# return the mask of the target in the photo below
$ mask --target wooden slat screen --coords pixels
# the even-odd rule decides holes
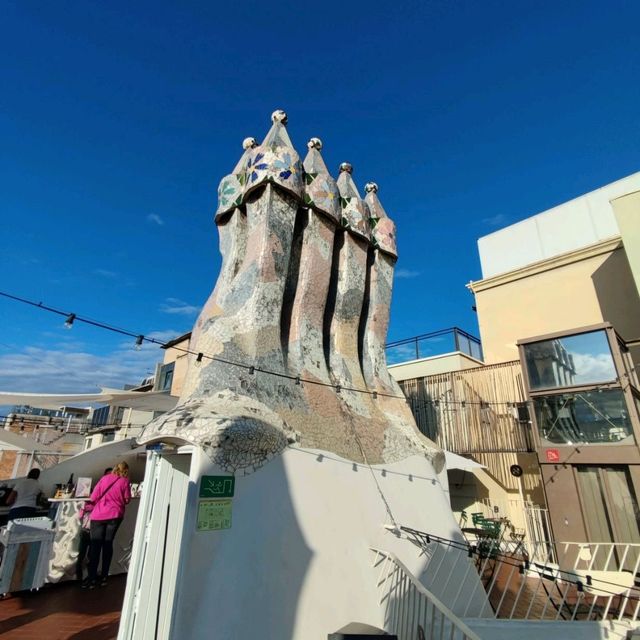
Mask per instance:
[[[519,361],[498,364],[407,380],[399,383],[407,397],[420,430],[444,449],[456,453],[464,454],[484,452],[526,452],[533,451],[530,422],[519,419],[517,406],[526,402],[522,379],[522,374]]]

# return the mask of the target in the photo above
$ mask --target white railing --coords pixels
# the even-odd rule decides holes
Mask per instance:
[[[483,549],[484,557],[478,557],[478,569],[496,618],[583,621],[600,621],[611,620],[635,622],[638,618],[640,602],[640,590],[635,586],[640,556],[640,545],[634,544],[596,543],[592,544],[560,542],[536,545],[534,560],[505,550],[494,552],[489,546]],[[550,554],[546,561],[539,561],[545,551]],[[558,561],[552,561],[550,553],[554,550]]]
[[[397,635],[399,640],[445,640],[480,640],[479,636],[475,633],[447,607],[422,585],[394,555],[388,552],[372,549],[375,554],[374,567],[379,568],[377,586],[381,594],[380,605],[384,607],[385,628]]]
[[[448,601],[449,607],[465,616],[476,616],[469,608],[472,598],[479,591],[485,591],[491,611],[482,611],[496,618],[521,620],[614,621],[637,622],[640,612],[640,544],[624,543],[541,542],[525,545],[521,542],[484,538],[470,545],[445,539],[401,526],[400,532],[421,549],[426,560],[425,575],[429,577],[427,586],[440,584],[449,579],[450,568],[441,559],[458,553],[459,561],[471,563],[480,577],[471,594],[458,594]]]

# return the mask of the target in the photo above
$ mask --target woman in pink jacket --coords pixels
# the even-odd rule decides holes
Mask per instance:
[[[88,577],[82,586],[92,588],[98,584],[102,586],[106,585],[111,561],[113,554],[113,540],[124,516],[125,507],[131,499],[129,476],[129,466],[124,462],[120,462],[111,473],[103,476],[96,485],[91,495],[90,502],[91,507],[90,516],[90,539]],[[102,560],[100,578],[98,576],[98,565],[102,554]]]

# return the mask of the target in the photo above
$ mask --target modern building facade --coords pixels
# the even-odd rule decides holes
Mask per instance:
[[[517,341],[525,338],[609,322],[629,346],[635,363],[640,362],[640,299],[638,294],[640,242],[638,227],[640,215],[640,172],[571,201],[480,238],[478,244],[483,279],[468,284],[474,295],[485,359],[487,364],[519,359]]]
[[[640,247],[640,172],[479,239],[483,279],[468,284],[475,297],[486,364],[518,360],[532,428],[533,455],[538,463],[555,540],[640,542],[638,499],[640,494],[639,399],[636,368],[640,363],[640,300],[638,283]]]

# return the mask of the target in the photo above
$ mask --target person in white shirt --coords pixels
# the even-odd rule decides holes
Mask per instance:
[[[27,518],[35,516],[37,508],[37,501],[39,496],[42,492],[38,479],[40,475],[40,470],[35,468],[30,470],[26,478],[17,480],[9,497],[7,502],[11,507],[8,517],[9,521],[19,518]]]

